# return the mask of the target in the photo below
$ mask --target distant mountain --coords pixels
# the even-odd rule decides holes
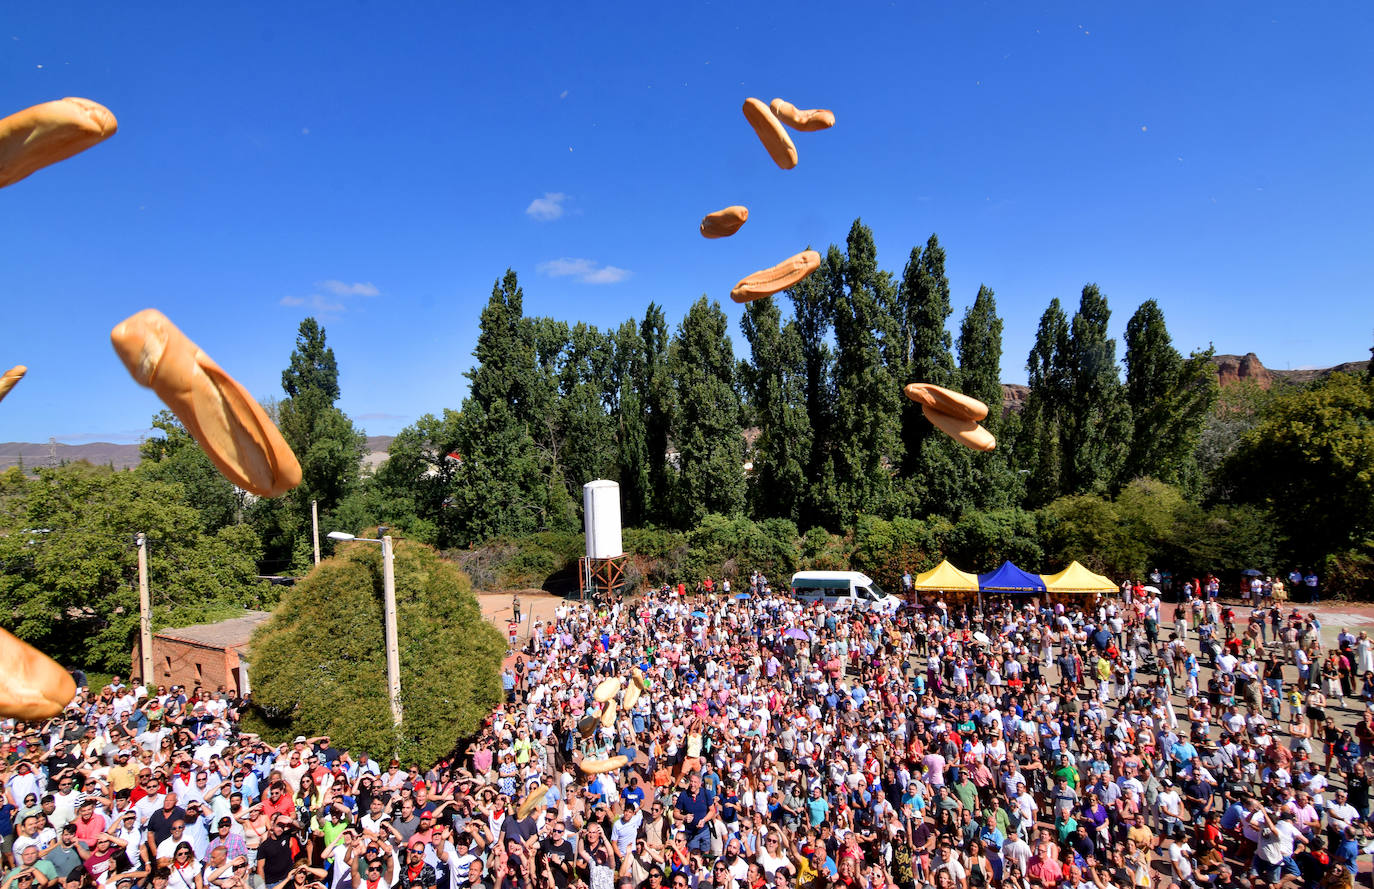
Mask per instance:
[[[1334,373],[1363,374],[1369,366],[1369,360],[1349,362],[1326,368],[1312,369],[1281,370],[1266,368],[1253,352],[1242,355],[1216,355],[1211,359],[1216,367],[1219,384],[1223,387],[1242,380],[1251,380],[1264,389],[1269,389],[1275,380],[1301,385],[1325,378]],[[1003,383],[1003,411],[1019,411],[1024,405],[1029,393],[1028,387],[1020,384]]]
[[[139,444],[121,444],[102,442],[74,445],[53,442],[45,444],[14,442],[0,443],[0,471],[21,462],[28,469],[84,460],[96,465],[112,465],[117,469],[131,468],[139,463]],[[386,457],[393,436],[370,436],[366,438],[367,453],[364,458],[365,464],[375,469]]]

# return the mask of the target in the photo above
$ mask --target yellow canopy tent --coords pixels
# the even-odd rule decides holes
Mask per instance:
[[[913,589],[919,601],[921,593],[943,592],[978,595],[979,587],[977,576],[957,569],[946,560],[931,570],[918,575],[913,582]],[[959,598],[965,598],[962,594]]]
[[[1089,602],[1095,602],[1101,594],[1114,592],[1119,588],[1112,581],[1087,569],[1075,560],[1068,567],[1054,575],[1041,575],[1047,589],[1047,596],[1050,601],[1064,598],[1066,594],[1092,594]]]

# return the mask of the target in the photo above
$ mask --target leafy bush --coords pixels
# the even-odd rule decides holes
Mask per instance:
[[[914,574],[933,568],[941,561],[946,542],[952,531],[952,525],[943,517],[934,517],[926,521],[899,517],[891,521],[872,516],[860,516],[854,534],[850,562],[853,568],[870,576],[885,590],[900,590],[901,575],[908,569]]]
[[[362,543],[346,545],[285,594],[271,619],[254,634],[248,658],[256,712],[250,721],[272,737],[328,735],[346,749],[393,753],[405,760],[429,763],[450,752],[459,738],[470,735],[502,697],[499,671],[506,645],[500,633],[483,619],[467,576],[423,545],[402,540],[395,548],[395,572],[402,695],[405,721],[398,733],[393,728],[387,696],[383,618],[382,562],[379,547]]]

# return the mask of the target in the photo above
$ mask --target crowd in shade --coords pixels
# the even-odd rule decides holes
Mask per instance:
[[[276,745],[238,729],[242,702],[217,694],[120,683],[82,692],[62,717],[43,724],[4,724],[3,889],[430,889],[1026,889],[1350,887],[1374,846],[1366,761],[1374,749],[1374,650],[1366,634],[1325,636],[1317,616],[1267,598],[1228,604],[1200,583],[1178,604],[1130,582],[1109,598],[1008,596],[936,601],[890,613],[830,610],[794,599],[756,573],[731,594],[688,595],[671,587],[611,603],[566,602],[533,630],[503,676],[507,700],[451,758],[432,764],[403,764],[309,736]],[[624,680],[604,703],[595,691],[616,678]]]

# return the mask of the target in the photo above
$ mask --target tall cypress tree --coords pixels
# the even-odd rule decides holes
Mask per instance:
[[[951,337],[945,325],[952,311],[949,285],[945,270],[945,253],[932,233],[923,252],[919,247],[913,247],[903,274],[897,302],[900,334],[904,359],[897,371],[897,383],[925,382],[943,386],[952,385],[954,364],[951,352]],[[905,450],[901,473],[907,477],[918,476],[923,470],[921,463],[922,445],[929,439],[942,437],[923,416],[918,406],[906,399],[901,399],[901,439]]]
[[[900,392],[884,360],[888,319],[879,311],[892,284],[888,275],[877,268],[876,250],[870,230],[856,219],[847,238],[847,252],[842,261],[842,289],[834,291],[834,327],[837,352],[835,368],[835,475],[839,491],[840,518],[847,523],[863,513],[888,514],[893,504],[892,466],[901,460],[902,448],[898,435]]]
[[[670,341],[666,317],[661,307],[651,301],[639,330],[645,356],[635,388],[643,408],[649,484],[647,519],[660,525],[669,522],[673,515],[672,485],[667,458],[670,428],[674,409],[674,391],[668,363]]]
[[[1094,283],[1083,287],[1078,310],[1071,321],[1069,345],[1070,393],[1064,412],[1064,480],[1069,493],[1112,492],[1119,482],[1132,436],[1130,413],[1115,356],[1115,341],[1106,334],[1110,312],[1105,298]]]
[[[795,323],[801,343],[803,368],[803,396],[807,423],[811,430],[810,449],[805,458],[805,474],[809,483],[802,489],[803,511],[808,523],[834,529],[839,527],[838,491],[833,451],[836,414],[833,372],[835,357],[829,344],[833,330],[833,302],[835,290],[831,282],[842,275],[843,259],[833,246],[823,256],[819,269],[788,291],[794,306]]]
[[[327,346],[325,331],[313,317],[302,320],[288,367],[282,374],[282,386],[288,397],[278,402],[276,410],[279,429],[301,464],[302,482],[297,488],[275,501],[259,501],[250,512],[264,540],[266,562],[290,565],[298,571],[309,566],[311,551],[309,519],[312,501],[316,502],[323,521],[327,524],[344,499],[358,488],[361,478],[361,462],[366,450],[365,436],[335,404],[340,394],[337,363],[332,348]]]
[[[1209,350],[1191,355],[1186,361],[1173,346],[1161,309],[1153,299],[1142,304],[1128,321],[1125,332],[1126,397],[1130,406],[1134,430],[1123,476],[1125,481],[1146,475],[1172,484],[1183,485],[1196,480],[1195,448],[1206,418],[1215,403],[1219,392]]]
[[[1027,360],[1029,394],[1020,421],[1019,435],[1014,454],[1013,466],[1027,480],[1027,503],[1033,507],[1041,506],[1060,496],[1064,492],[1062,416],[1069,398],[1070,378],[1068,365],[1069,337],[1068,321],[1058,298],[1054,298],[1041,316],[1035,342]]]
[[[523,315],[523,295],[516,273],[509,269],[502,280],[497,281],[480,318],[480,330],[474,356],[478,363],[466,374],[472,383],[459,418],[458,435],[462,463],[456,473],[451,505],[463,517],[461,533],[467,543],[502,534],[525,533],[545,526],[549,487],[531,431],[531,413],[543,409],[539,393],[534,324]]]
[[[742,510],[745,498],[744,453],[741,424],[741,404],[735,380],[735,362],[728,332],[728,322],[719,305],[703,296],[691,307],[670,344],[668,365],[675,394],[672,439],[678,452],[678,475],[675,487],[677,519],[681,527],[694,527],[707,513],[736,514]]]
[[[802,514],[803,492],[807,486],[806,465],[811,449],[811,430],[805,407],[805,367],[802,342],[796,322],[789,321],[782,327],[779,308],[771,297],[747,304],[741,320],[742,331],[751,348],[752,362],[743,365],[742,380],[761,430],[753,450],[753,468],[749,493],[751,513],[755,518],[775,517],[799,520]]]
[[[966,310],[961,323],[958,341],[959,368],[957,374],[958,390],[987,404],[990,412],[982,424],[999,440],[999,448],[988,454],[963,453],[970,462],[971,490],[974,502],[983,509],[1007,506],[1020,499],[1018,475],[1012,471],[1008,455],[1015,442],[1004,439],[1003,400],[1000,365],[1002,350],[1003,321],[998,315],[993,290],[981,285],[973,304]]]
[[[647,521],[650,510],[650,478],[644,401],[635,384],[644,376],[644,344],[636,320],[632,318],[618,326],[614,336],[613,369],[615,400],[609,411],[617,427],[615,432],[617,475],[621,489],[621,498],[625,524],[630,527],[640,525]]]

